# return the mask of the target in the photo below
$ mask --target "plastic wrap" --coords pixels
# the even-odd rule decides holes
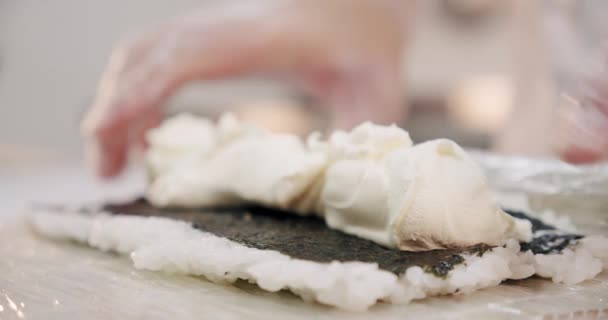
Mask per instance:
[[[477,151],[471,151],[472,156],[483,166],[492,185],[498,190],[511,191],[518,191],[535,194],[565,196],[589,196],[608,199],[608,162],[583,166],[572,165],[555,159],[541,159],[510,156],[503,156]]]
[[[388,318],[413,319],[428,318],[431,314],[439,318],[462,319],[563,319],[580,318],[597,319],[608,314],[608,274],[604,272],[595,279],[575,285],[554,284],[549,280],[536,278],[510,282],[476,292],[467,296],[433,298],[406,305],[380,305],[365,313],[354,314],[303,301],[287,293],[267,293],[245,283],[229,286],[215,284],[200,278],[171,275],[134,269],[128,258],[97,251],[71,243],[46,240],[34,235],[21,224],[4,223],[0,229],[0,319],[41,318],[76,319],[84,318],[97,319],[119,318],[196,319],[211,314],[220,318],[281,319],[303,319],[318,318],[347,319]],[[608,165],[574,167],[557,161],[498,156],[480,152],[472,153],[487,171],[491,183],[501,192],[552,200],[559,215],[569,214],[581,232],[608,234],[607,211],[581,209],[580,205],[605,205],[608,180]],[[67,200],[89,202],[100,196],[101,191],[88,184],[84,170],[74,168],[45,175],[38,173],[15,181],[24,181],[6,189],[7,196],[20,198],[26,190],[35,198],[60,201]],[[134,186],[112,191],[140,190],[139,180],[132,176],[124,184]],[[568,198],[576,210],[564,210],[559,204],[560,199]],[[57,181],[63,181],[62,188],[56,188]],[[581,198],[589,197],[587,201],[576,201]]]

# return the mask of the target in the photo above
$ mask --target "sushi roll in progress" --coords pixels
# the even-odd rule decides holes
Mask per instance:
[[[324,141],[318,133],[312,134],[306,142],[293,135],[272,133],[262,128],[240,122],[230,115],[225,115],[215,124],[208,120],[180,114],[149,134],[150,149],[147,158],[150,180],[147,198],[154,206],[193,208],[227,206],[252,203],[306,215],[320,215],[329,227],[373,241],[384,246],[411,251],[420,251],[445,248],[462,248],[482,243],[495,246],[502,245],[509,239],[528,241],[531,236],[530,222],[511,217],[498,207],[481,168],[453,141],[441,139],[414,145],[406,131],[395,126],[381,126],[366,122],[349,132],[337,131]]]

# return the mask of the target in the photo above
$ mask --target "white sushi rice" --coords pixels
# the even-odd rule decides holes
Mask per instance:
[[[74,240],[105,251],[112,251],[130,255],[135,267],[141,269],[202,276],[214,282],[233,282],[240,278],[255,283],[262,289],[273,292],[287,289],[307,300],[313,300],[324,304],[355,311],[365,310],[379,301],[403,304],[430,296],[449,294],[466,294],[485,287],[495,286],[507,279],[523,279],[535,274],[560,283],[573,284],[592,278],[608,267],[608,238],[599,236],[586,237],[559,254],[535,255],[530,252],[521,252],[517,240],[509,241],[505,247],[494,248],[481,256],[464,254],[465,261],[451,270],[445,278],[439,278],[416,266],[408,268],[402,277],[381,269],[374,263],[352,262],[340,262],[322,263],[295,259],[276,251],[255,249],[193,228],[188,223],[159,217],[117,216],[104,213],[86,214],[75,212],[60,212],[37,209],[28,214],[30,223],[36,231],[49,237]]]

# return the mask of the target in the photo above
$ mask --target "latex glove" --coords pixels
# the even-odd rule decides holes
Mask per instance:
[[[408,13],[408,1],[390,0],[373,1],[365,0],[286,0],[231,3],[205,10],[193,15],[175,20],[160,28],[136,39],[119,45],[112,56],[99,85],[97,96],[81,127],[87,139],[88,157],[99,175],[106,177],[117,175],[125,165],[130,146],[145,143],[145,132],[159,123],[165,101],[185,83],[201,79],[207,80],[238,76],[247,73],[263,73],[289,82],[307,92],[329,108],[336,128],[349,128],[365,120],[386,123],[398,121],[404,111],[401,61],[405,29],[404,18]]]

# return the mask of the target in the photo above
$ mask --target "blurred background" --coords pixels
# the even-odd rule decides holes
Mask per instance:
[[[408,119],[401,124],[417,142],[439,137],[448,137],[468,147],[535,156],[554,156],[551,130],[558,97],[551,75],[552,68],[544,54],[547,50],[544,23],[550,19],[550,7],[560,12],[571,10],[573,1],[548,1],[430,0],[417,3],[410,49],[405,57],[409,111]],[[115,42],[134,32],[143,30],[214,1],[208,0],[169,0],[92,1],[70,0],[41,1],[29,0],[2,0],[0,4],[0,164],[23,161],[14,154],[26,152],[37,159],[51,154],[77,157],[81,156],[82,142],[79,134],[79,122],[92,100],[99,77]],[[171,100],[170,112],[187,111],[214,116],[227,109],[236,110],[242,117],[255,119],[279,130],[289,130],[301,133],[316,129],[323,129],[324,121],[307,111],[305,99],[289,88],[273,82],[255,78],[197,84],[187,87]]]

